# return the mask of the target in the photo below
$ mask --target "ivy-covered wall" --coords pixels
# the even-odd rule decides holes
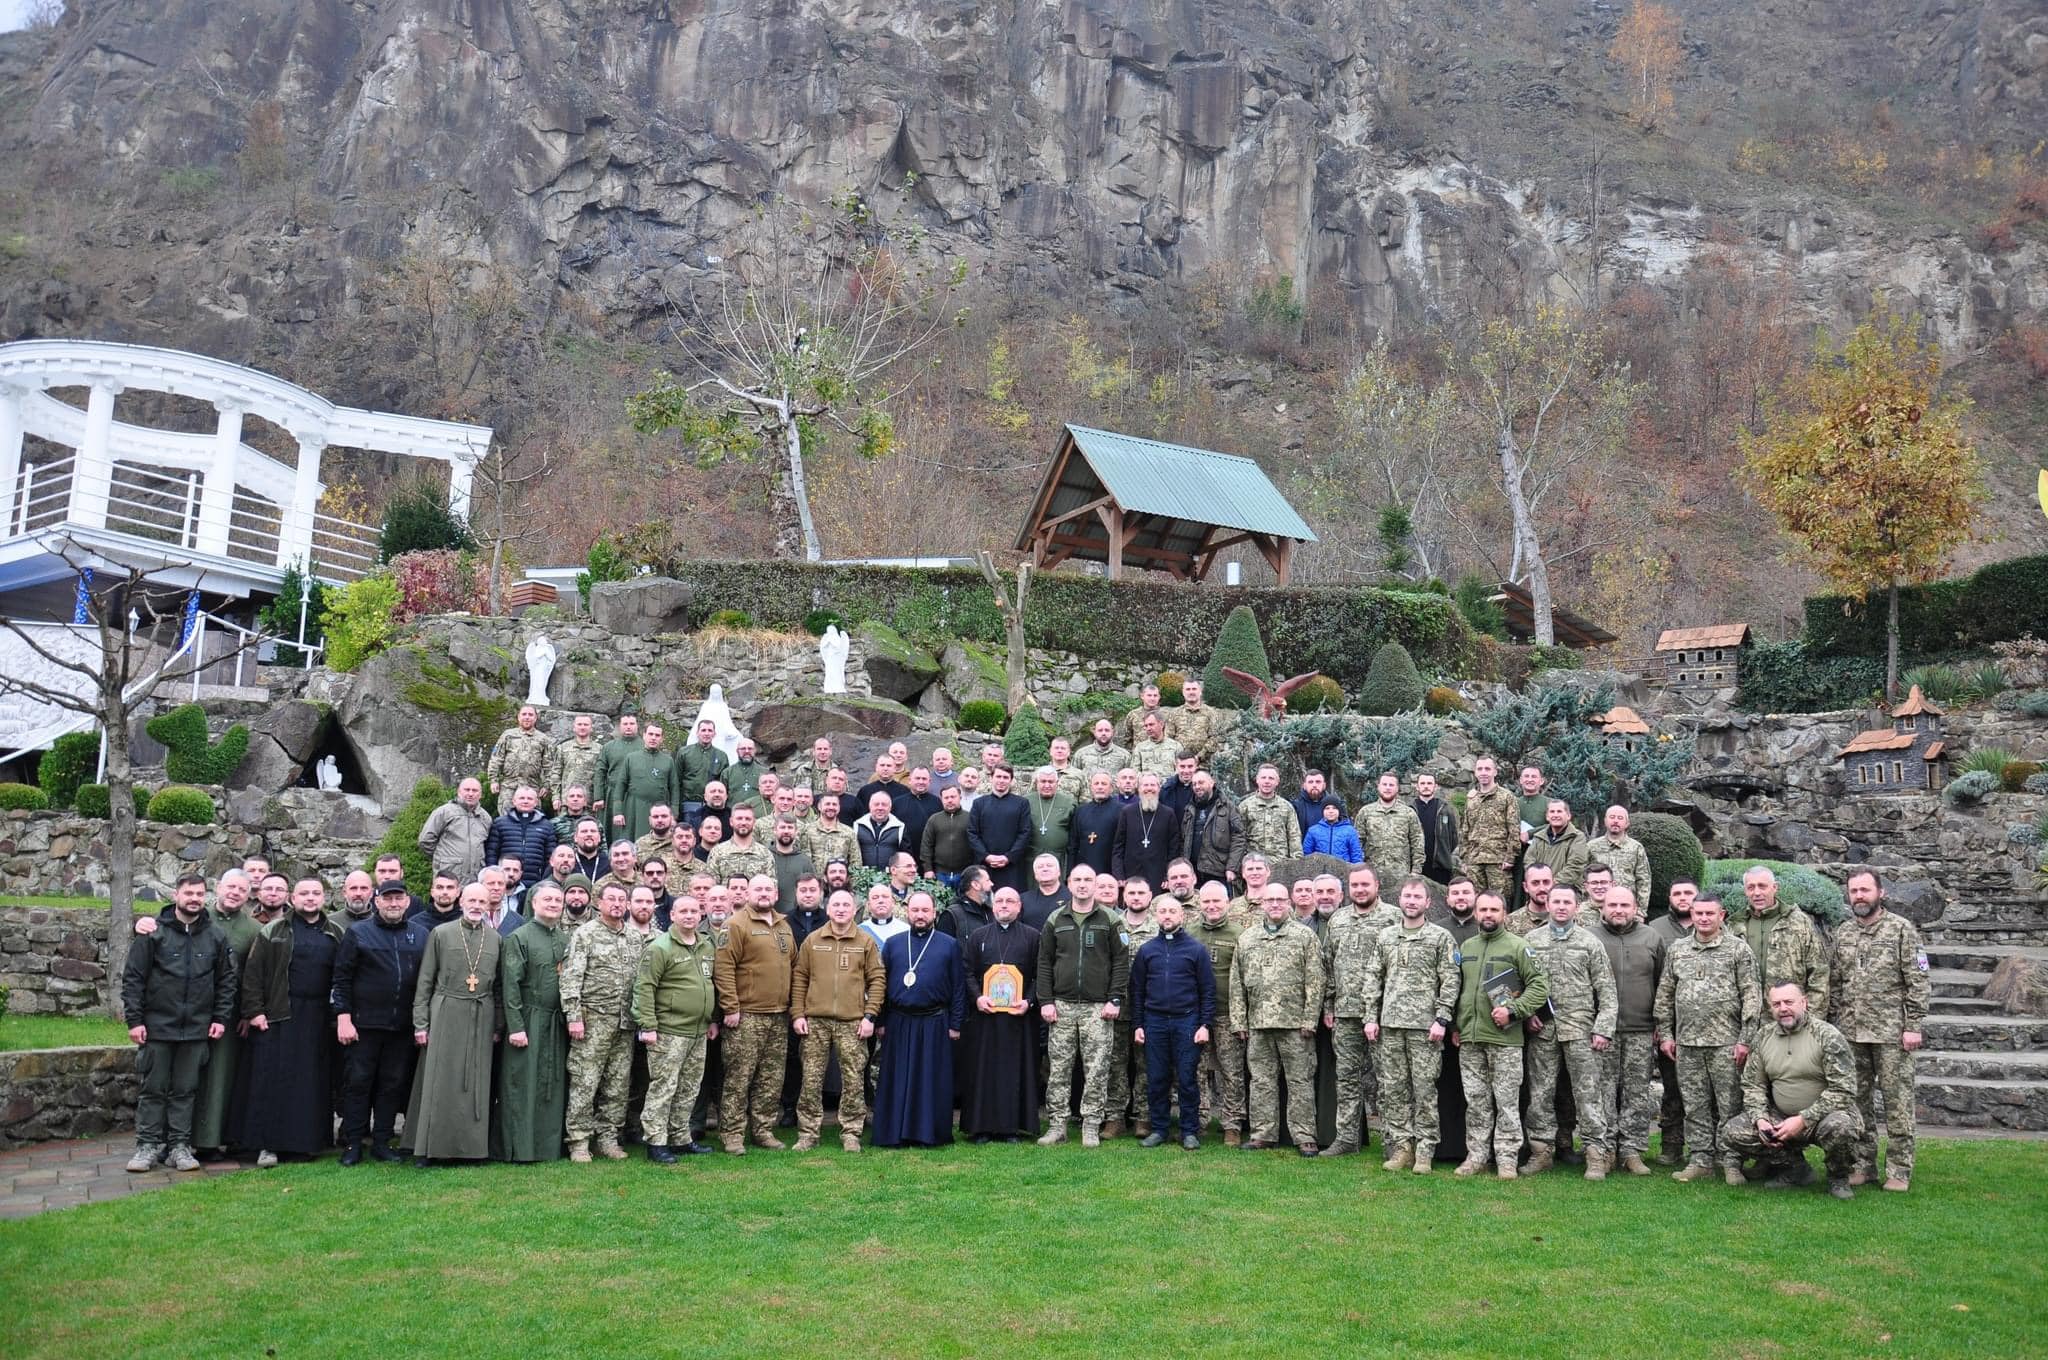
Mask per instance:
[[[1901,651],[1923,656],[1984,649],[1993,643],[2027,635],[2048,636],[2048,553],[1992,563],[1967,576],[1904,587],[1899,591]],[[1863,602],[1841,595],[1820,595],[1806,599],[1804,639],[1813,656],[1882,656],[1886,648],[1888,593],[1874,590]]]
[[[1255,609],[1276,676],[1318,670],[1348,685],[1362,679],[1376,649],[1387,640],[1403,642],[1424,669],[1462,673],[1470,663],[1473,638],[1448,596],[1353,587],[1240,588],[1159,581],[1123,581],[1058,572],[1034,575],[1027,610],[1027,632],[1031,645],[1093,657],[1140,658],[1199,669],[1229,609],[1242,602]],[[1004,637],[1001,615],[985,580],[977,570],[840,566],[803,563],[694,561],[675,563],[670,574],[697,587],[692,628],[720,609],[741,609],[759,626],[795,630],[813,610],[832,610],[850,624],[875,618],[928,647],[953,636],[1000,644]]]

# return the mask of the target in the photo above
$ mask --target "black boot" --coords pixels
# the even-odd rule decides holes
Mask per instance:
[[[343,1167],[352,1167],[357,1165],[361,1162],[363,1154],[362,1144],[360,1140],[352,1140],[346,1144],[339,1159],[339,1165]]]
[[[648,1159],[653,1162],[665,1165],[675,1164],[678,1160],[675,1154],[668,1146],[651,1142],[646,1145]]]
[[[672,1148],[672,1151],[679,1152],[683,1155],[707,1155],[713,1153],[714,1148],[710,1145],[694,1140]]]
[[[370,1147],[370,1154],[373,1159],[381,1163],[401,1163],[406,1159],[392,1144],[392,1140],[387,1139],[372,1139]]]

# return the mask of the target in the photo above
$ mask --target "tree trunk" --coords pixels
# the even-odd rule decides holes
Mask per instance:
[[[1031,567],[1028,561],[1019,563],[1015,599],[1011,598],[989,552],[983,551],[978,556],[979,565],[1003,616],[1006,636],[1006,697],[1009,711],[1014,714],[1028,702],[1028,649],[1025,627],[1025,617]]]
[[[105,711],[105,781],[109,792],[108,845],[108,1010],[114,1017],[122,1019],[121,980],[133,932],[133,900],[136,827],[127,726],[128,716],[117,681]]]
[[[785,404],[782,416],[790,490],[796,505],[802,537],[805,560],[814,562],[822,559],[821,545],[812,518],[804,475],[801,431],[796,418]]]
[[[1900,630],[1899,619],[1899,597],[1898,582],[1895,576],[1889,583],[1888,600],[1887,653],[1885,691],[1887,703],[1895,703],[1898,698],[1898,659]]]
[[[1551,593],[1547,570],[1523,487],[1514,440],[1510,432],[1503,430],[1499,436],[1498,445],[1504,490],[1511,512],[1519,565],[1527,566],[1532,618],[1532,640],[1538,646],[1553,646],[1555,642]]]

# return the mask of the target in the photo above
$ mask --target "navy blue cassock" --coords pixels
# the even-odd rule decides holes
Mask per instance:
[[[963,1024],[966,996],[959,945],[952,937],[935,929],[899,933],[881,947],[887,977],[880,1067],[873,1112],[873,1142],[876,1146],[943,1145],[953,1142],[954,1054],[949,1031],[957,1032]]]

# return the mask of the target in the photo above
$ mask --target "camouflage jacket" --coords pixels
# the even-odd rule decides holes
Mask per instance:
[[[722,841],[711,850],[706,862],[706,869],[722,882],[738,876],[775,875],[775,865],[768,847],[756,840],[754,844],[743,847],[732,841]]]
[[[1766,989],[1776,980],[1790,980],[1800,983],[1806,992],[1811,1013],[1825,1016],[1828,1008],[1829,988],[1827,947],[1816,926],[1804,911],[1781,900],[1767,917],[1747,914],[1729,927],[1748,945],[1757,963],[1759,984]]]
[[[1128,749],[1134,749],[1136,744],[1144,739],[1143,719],[1148,712],[1158,712],[1162,721],[1162,737],[1171,731],[1172,710],[1163,706],[1153,710],[1147,710],[1140,706],[1129,711],[1117,722],[1114,735],[1114,743]]]
[[[1399,923],[1399,912],[1386,902],[1377,902],[1369,911],[1361,912],[1356,903],[1346,901],[1329,916],[1322,935],[1322,961],[1325,974],[1323,1012],[1341,1018],[1362,1020],[1373,1015],[1365,1000],[1365,978],[1382,929]]]
[[[602,746],[594,737],[587,742],[580,743],[573,738],[560,744],[557,749],[558,782],[554,786],[557,799],[571,786],[582,786],[592,801],[600,799],[603,792],[597,782]]]
[[[1646,849],[1639,841],[1625,834],[1618,839],[1603,834],[1589,842],[1590,861],[1605,864],[1612,872],[1612,881],[1616,886],[1630,887],[1640,908],[1647,909],[1652,889],[1651,869]]]
[[[487,768],[487,784],[507,795],[500,808],[509,808],[509,794],[519,784],[529,784],[539,791],[559,790],[560,753],[554,741],[537,729],[528,731],[515,727],[502,732],[492,749]]]
[[[1363,987],[1366,1015],[1389,1029],[1426,1029],[1438,1021],[1448,1029],[1455,1020],[1460,983],[1456,946],[1449,932],[1426,922],[1411,930],[1404,924],[1382,929],[1368,961]]]
[[[608,1024],[622,1029],[632,1025],[631,1007],[646,936],[629,925],[616,930],[600,918],[587,921],[572,933],[561,977],[561,1004],[566,1022],[583,1022],[589,1028]]]
[[[1064,767],[1054,767],[1056,779],[1055,793],[1065,795],[1071,800],[1077,803],[1086,797],[1086,787],[1087,774],[1075,760]],[[1116,771],[1110,771],[1112,778]]]
[[[1561,939],[1549,925],[1526,936],[1527,943],[1541,961],[1549,981],[1548,1015],[1538,1040],[1575,1041],[1597,1035],[1612,1038],[1616,1030],[1618,997],[1608,952],[1584,928],[1575,924]]]
[[[1688,1047],[1718,1047],[1747,1042],[1763,1013],[1754,960],[1745,942],[1724,930],[1711,943],[1688,935],[1669,946],[1653,1005],[1656,1034]]]
[[[1073,795],[1078,803],[1087,799],[1086,783],[1097,771],[1109,775],[1112,780],[1121,769],[1132,765],[1132,753],[1127,747],[1113,743],[1108,748],[1100,748],[1091,741],[1074,752],[1072,765],[1082,776],[1083,789]]]
[[[1324,983],[1319,941],[1310,929],[1290,920],[1271,930],[1264,921],[1243,932],[1237,943],[1230,978],[1230,1024],[1233,1031],[1242,1032],[1257,1029],[1307,1029],[1319,1022]]]
[[[1296,812],[1291,802],[1277,794],[1269,796],[1253,793],[1240,800],[1239,810],[1245,820],[1247,851],[1264,855],[1272,863],[1298,858],[1302,853],[1302,833]]]
[[[1179,745],[1170,738],[1163,738],[1159,741],[1139,740],[1132,749],[1130,766],[1141,775],[1148,773],[1155,774],[1163,781],[1176,773]]]
[[[1895,1043],[1904,1031],[1921,1032],[1929,1009],[1928,959],[1915,925],[1893,912],[1880,912],[1868,927],[1851,917],[1833,931],[1830,964],[1830,1022],[1852,1043]]]
[[[1377,800],[1359,812],[1355,820],[1366,862],[1373,866],[1386,890],[1391,893],[1402,878],[1421,872],[1424,860],[1424,839],[1420,820],[1411,806],[1399,801],[1389,804]]]
[[[1800,1114],[1810,1130],[1829,1115],[1854,1109],[1857,1088],[1853,1053],[1848,1042],[1834,1026],[1809,1014],[1790,1030],[1768,1021],[1754,1042],[1742,1072],[1744,1113],[1771,1114],[1779,1118]]]
[[[815,820],[800,833],[800,843],[820,873],[834,859],[844,861],[850,868],[861,864],[857,834],[850,825],[842,821],[829,828]]]
[[[1199,758],[1205,760],[1214,750],[1229,721],[1229,717],[1222,711],[1206,703],[1199,709],[1184,707],[1168,711],[1165,733],[1166,740],[1177,748],[1190,750]]]
[[[1475,868],[1498,867],[1514,863],[1522,844],[1520,836],[1521,815],[1518,800],[1504,787],[1497,784],[1492,792],[1482,796],[1476,789],[1468,793],[1458,826],[1459,856],[1461,865],[1468,873]]]

